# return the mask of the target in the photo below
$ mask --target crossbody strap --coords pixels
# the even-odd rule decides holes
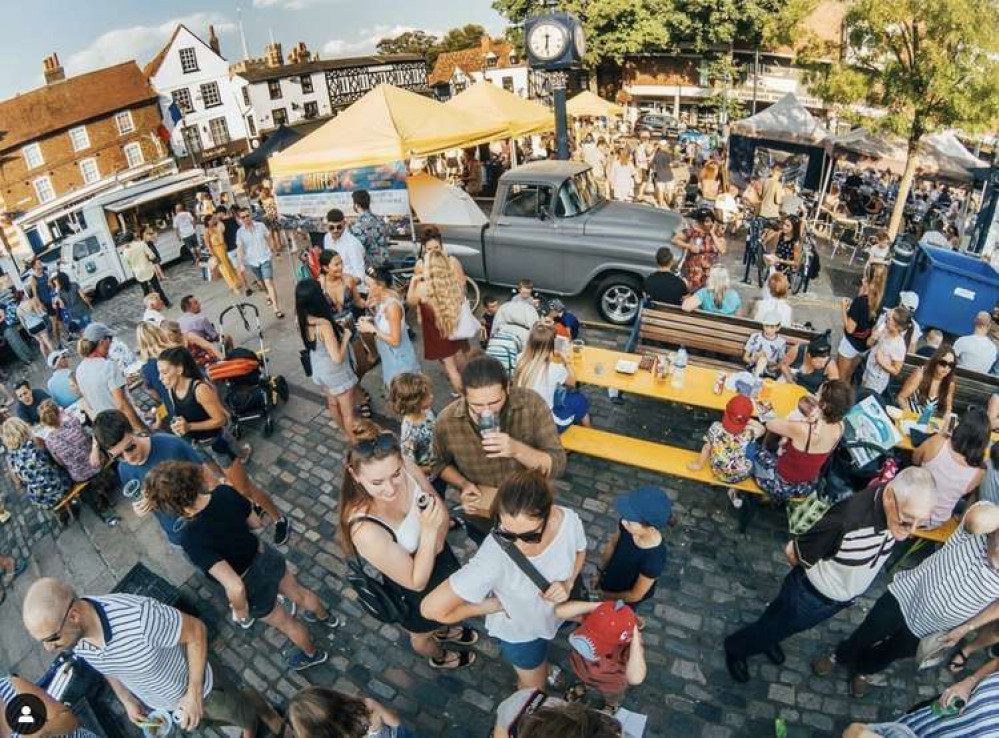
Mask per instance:
[[[519,550],[512,542],[506,541],[494,531],[491,534],[493,539],[506,554],[543,594],[547,591],[551,583],[538,570],[529,560],[524,553]]]
[[[393,529],[386,523],[382,520],[376,517],[362,514],[350,520],[349,524],[352,529],[355,524],[365,521],[373,522],[389,533],[392,539],[393,543],[397,543],[397,537]],[[362,559],[354,546],[354,558],[361,563]]]

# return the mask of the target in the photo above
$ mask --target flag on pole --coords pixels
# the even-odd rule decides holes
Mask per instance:
[[[178,105],[175,101],[170,104],[167,110],[162,123],[158,128],[157,133],[164,142],[169,142],[173,131],[177,124],[183,117]]]

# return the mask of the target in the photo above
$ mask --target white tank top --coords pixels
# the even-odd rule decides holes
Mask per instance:
[[[418,485],[410,474],[406,471],[407,487],[406,493],[409,497],[409,506],[406,516],[397,527],[375,515],[367,514],[363,517],[375,518],[391,529],[395,534],[397,543],[410,554],[415,554],[418,548],[420,539],[420,526],[418,517],[417,496]]]

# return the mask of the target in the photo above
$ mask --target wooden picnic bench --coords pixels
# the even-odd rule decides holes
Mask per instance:
[[[696,364],[732,371],[746,368],[743,360],[745,344],[753,333],[762,332],[762,324],[748,318],[720,315],[702,311],[684,312],[680,307],[658,302],[651,302],[642,306],[625,351],[635,353],[656,352],[666,346],[671,348],[681,346],[694,353]],[[782,327],[780,333],[788,342],[789,351],[797,352],[799,348],[820,335],[818,332],[796,327]]]

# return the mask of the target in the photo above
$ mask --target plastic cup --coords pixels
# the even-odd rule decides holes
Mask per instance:
[[[127,482],[124,486],[123,493],[124,497],[130,501],[134,502],[141,498],[142,494],[142,485],[140,480],[132,479]]]

